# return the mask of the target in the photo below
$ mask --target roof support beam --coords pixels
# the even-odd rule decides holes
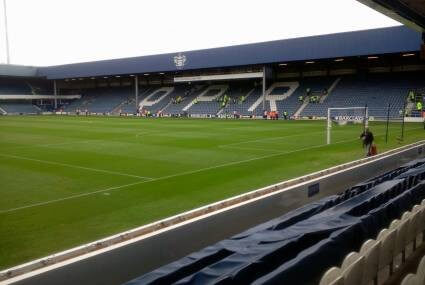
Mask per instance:
[[[381,13],[414,29],[420,32],[425,32],[425,17],[417,11],[413,10],[407,6],[399,0],[356,0],[367,6]]]

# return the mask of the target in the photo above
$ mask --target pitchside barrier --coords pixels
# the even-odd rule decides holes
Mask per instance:
[[[414,159],[425,157],[425,140],[380,154],[374,157],[364,158],[256,190],[187,212],[85,245],[0,272],[0,284],[119,284],[123,283],[203,248],[284,214],[294,209],[333,194],[339,193],[360,182],[384,173]]]

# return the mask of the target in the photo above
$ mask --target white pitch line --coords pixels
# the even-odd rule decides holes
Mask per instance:
[[[23,149],[27,148],[42,147],[51,147],[65,145],[73,144],[86,143],[93,142],[91,141],[75,141],[73,142],[56,143],[50,144],[45,144],[33,145],[21,146],[8,148],[2,149],[5,150],[10,150]]]
[[[41,206],[67,200],[86,196],[109,191],[121,188],[130,186],[135,185],[140,183],[140,181],[132,183],[118,186],[116,186],[91,192],[74,195],[62,198],[51,200],[45,202],[41,202],[24,206],[14,208],[0,211],[0,214],[11,212],[23,209],[30,208],[38,206]],[[142,182],[146,182],[148,181],[144,181]]]
[[[144,132],[141,132],[136,134],[136,137],[138,137],[142,135],[149,135],[154,133],[163,132],[161,131],[148,131]]]
[[[354,138],[356,139],[345,140],[329,144],[325,144],[293,150],[293,151],[277,153],[263,156],[249,159],[233,162],[223,164],[200,169],[191,171],[184,172],[157,178],[152,178],[146,181],[141,181],[123,185],[109,188],[101,190],[74,195],[62,198],[48,201],[10,209],[0,211],[0,214],[16,211],[22,209],[45,205],[53,203],[91,195],[105,192],[119,190],[123,188],[146,183],[151,182],[158,181],[170,178],[192,174],[214,169],[243,163],[272,157],[289,154],[301,151],[332,145],[359,140],[359,138]],[[410,129],[410,130],[421,129],[421,128]],[[382,136],[386,134],[384,134],[376,136]]]
[[[250,140],[239,142],[227,144],[219,145],[219,147],[224,147],[242,144],[253,142],[267,141],[270,140],[278,140],[284,138],[288,138],[301,136],[305,136],[306,135],[304,132],[303,134],[299,134],[280,136],[279,137],[263,138],[254,140]],[[324,134],[325,136],[326,132],[324,131],[318,131],[316,132],[312,132],[308,133],[309,135],[312,134]]]
[[[45,205],[66,200],[88,196],[95,194],[111,191],[115,191],[127,187],[152,182],[163,180],[170,178],[182,176],[201,172],[213,169],[239,164],[272,157],[289,154],[301,151],[328,146],[326,144],[303,148],[296,150],[272,154],[259,157],[232,162],[195,170],[170,175],[157,178],[153,178],[149,180],[136,182],[119,186],[111,187],[106,189],[74,195],[62,198],[39,203],[32,204],[15,208],[0,211],[0,214],[6,213],[28,208]],[[358,140],[357,138],[355,139],[347,140],[334,143],[332,144],[337,144],[352,141]]]
[[[12,155],[0,154],[0,156],[8,158],[12,158],[16,159],[32,161],[42,163],[67,167],[86,170],[91,171],[104,173],[116,175],[142,179],[148,179],[150,180],[154,178],[143,176],[141,176],[124,173],[106,170],[87,167],[69,164],[50,161],[36,159],[20,156]]]
[[[236,145],[248,143],[253,142],[259,142],[263,141],[276,140],[295,137],[301,136],[305,136],[306,135],[305,133],[303,134],[298,134],[282,136],[269,138],[264,138],[260,139],[243,141],[234,143],[220,145],[217,147],[228,147]],[[308,134],[326,134],[326,131],[317,131],[315,132],[309,132]],[[405,131],[415,130],[420,129],[422,129],[422,127],[420,127],[418,128],[406,129]],[[256,150],[261,150],[263,149],[256,148]],[[339,130],[339,131],[347,131],[345,130]],[[245,149],[245,147],[243,148],[239,148],[241,149]],[[338,131],[338,130],[333,130],[335,131],[334,132]],[[247,150],[249,149],[247,148],[246,148]]]
[[[264,148],[259,148],[245,147],[241,147],[230,145],[220,145],[217,147],[222,148],[238,149],[243,150],[249,150],[264,151],[268,151],[281,152],[281,150],[272,149]]]

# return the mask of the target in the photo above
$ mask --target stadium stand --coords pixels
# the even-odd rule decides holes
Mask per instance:
[[[424,90],[425,84],[421,79],[422,73],[405,75],[393,74],[370,75],[366,77],[353,76],[331,77],[315,77],[276,82],[270,85],[266,92],[265,106],[267,111],[277,111],[281,118],[284,111],[290,116],[303,117],[326,117],[327,109],[333,107],[349,107],[368,106],[370,116],[381,118],[387,116],[387,105],[391,104],[390,117],[400,117],[409,90]],[[264,112],[263,105],[262,87],[251,81],[242,81],[225,84],[205,85],[189,85],[183,84],[160,86],[139,86],[139,104],[144,110],[154,114],[161,112],[165,115],[187,114],[197,116],[231,116],[236,114],[243,116],[262,116]],[[133,86],[121,86],[119,87],[104,87],[81,89],[74,92],[83,94],[82,98],[69,102],[62,102],[62,108],[67,112],[86,111],[93,113],[136,113],[134,93]],[[52,91],[35,87],[28,83],[22,82],[20,84],[0,85],[0,95],[12,92],[26,94],[32,94],[41,90]],[[16,113],[33,113],[37,107],[28,108],[28,103],[13,104],[8,102],[4,109],[8,109]],[[406,109],[409,116],[420,117],[421,113],[416,109],[413,103],[408,103]],[[318,94],[319,101],[311,103],[309,98]],[[223,97],[229,98],[224,102]]]
[[[305,79],[300,81],[300,85],[294,93],[293,95],[282,101],[278,101],[277,107],[280,112],[287,111],[289,116],[293,116],[303,103],[299,99],[300,96],[303,96],[304,100],[307,100],[306,95],[306,90],[310,88],[311,90],[316,91],[323,91],[326,87],[326,89],[330,87],[335,78],[332,77],[328,78],[315,78]]]
[[[33,103],[29,100],[12,101],[0,100],[0,112],[2,112],[5,114],[35,114],[41,112],[40,108],[32,104]]]
[[[8,95],[9,94],[31,94],[31,89],[24,81],[12,80],[7,81],[3,79],[4,80],[0,80],[0,94]]]
[[[175,89],[174,87],[162,87],[155,90],[143,98],[143,100],[139,102],[139,106],[145,109],[150,111],[152,113],[156,113],[162,111],[162,109],[171,101],[170,97],[174,93]]]
[[[255,90],[254,86],[247,85],[243,85],[231,84],[228,90],[229,102],[223,108],[222,105],[218,113],[220,115],[230,115],[235,112],[242,115],[249,115],[245,111],[250,107],[246,105],[246,102],[249,97]]]
[[[71,112],[76,112],[78,109],[83,110],[87,109],[89,112],[98,113],[107,113],[111,112],[120,105],[124,102],[128,101],[133,94],[131,88],[132,87],[111,87],[107,88],[99,88],[91,90],[89,89],[82,91],[83,95],[81,99],[74,101],[68,105],[63,106],[65,110]]]
[[[219,98],[227,95],[226,93],[228,89],[228,85],[212,85],[207,87],[207,88],[188,104],[183,108],[183,111],[187,111],[191,114],[206,114],[215,115],[219,110],[221,108]]]
[[[31,80],[11,78],[0,78],[0,95],[10,95],[19,94],[17,95],[46,94],[44,95],[52,94],[52,89],[46,86],[46,83],[41,80],[31,81]]]
[[[394,170],[354,186],[340,194],[327,197],[290,212],[278,218],[255,227],[144,275],[125,284],[129,285],[144,284],[193,284],[197,283],[222,284],[319,284],[367,284],[372,280],[383,282],[394,272],[396,258],[401,255],[401,265],[406,258],[406,247],[412,243],[413,252],[423,241],[423,233],[425,229],[425,159],[417,159]],[[382,270],[388,270],[387,274],[382,274]]]
[[[221,111],[219,114],[227,115],[231,115],[235,112],[241,115],[246,116],[250,116],[255,114],[248,109],[261,97],[262,90],[260,86],[256,87],[252,84],[248,84],[244,85],[235,85],[231,86],[229,91],[230,101]],[[241,97],[244,96],[244,99],[242,103]]]
[[[176,88],[176,91],[172,95],[171,99],[175,102],[174,103],[172,102],[163,109],[164,114],[175,115],[184,113],[183,109],[198,96],[208,87],[204,85],[193,85],[195,86],[186,87],[180,86],[180,88]],[[181,103],[177,100],[180,96],[181,98]]]
[[[413,88],[423,87],[423,83],[418,76],[405,77],[401,76],[379,75],[371,75],[367,78],[351,77],[343,77],[331,94],[321,103],[312,103],[308,104],[301,114],[301,116],[312,116],[327,117],[327,108],[336,107],[348,107],[363,106],[367,105],[369,109],[369,115],[377,117],[386,117],[386,106],[391,105],[390,116],[395,117],[399,116],[399,110],[403,109],[404,103],[409,90]]]
[[[390,114],[392,118],[401,116],[409,90],[424,90],[425,84],[422,79],[423,73],[412,73],[400,74],[372,74],[361,76],[350,75],[337,77],[333,76],[326,77],[322,76],[281,81],[271,83],[265,94],[265,111],[277,111],[281,118],[284,111],[290,116],[301,117],[326,117],[328,108],[335,107],[351,107],[368,106],[370,116],[379,118],[386,117],[388,104],[390,104]],[[161,113],[165,115],[179,115],[184,114],[198,116],[232,116],[236,114],[243,116],[256,116],[260,117],[264,114],[263,105],[262,86],[254,81],[247,80],[208,85],[193,85],[187,84],[165,85],[144,85],[139,87],[139,106],[153,114]],[[110,113],[121,113],[136,114],[134,87],[130,86],[111,86],[73,90],[75,93],[82,94],[82,98],[69,102],[61,102],[63,110],[67,112],[86,111],[99,114]],[[15,80],[10,84],[0,84],[0,94],[37,94],[41,92],[52,93],[45,86],[32,84],[28,82]],[[16,113],[33,113],[36,107],[30,108],[23,103],[16,105],[9,103],[4,107]],[[408,116],[420,117],[421,113],[412,102],[408,102],[406,108]],[[309,99],[315,96],[319,97],[318,101],[313,102]],[[38,106],[44,110],[45,106]]]

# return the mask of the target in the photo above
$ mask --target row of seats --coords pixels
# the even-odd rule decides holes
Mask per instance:
[[[415,205],[410,213],[410,211],[405,212],[400,219],[393,220],[389,227],[380,231],[376,239],[370,239],[363,243],[359,251],[349,253],[344,259],[340,267],[333,267],[326,271],[320,282],[320,285],[368,285],[372,280],[374,285],[385,283],[385,279],[393,274],[395,261],[401,255],[401,264],[405,263],[407,248],[410,247],[412,253],[417,249],[418,245],[424,242],[425,224],[425,198],[420,205]],[[381,274],[386,268],[390,273],[385,275]]]
[[[400,218],[405,211],[410,211],[413,205],[421,202],[425,197],[425,158],[407,164],[394,170],[353,186],[340,194],[327,197],[288,213],[278,218],[255,227],[160,268],[128,283],[128,285],[169,283],[184,284],[207,283],[214,284],[218,283],[287,284],[317,284],[326,268],[339,265],[348,253],[359,250],[363,242],[368,239],[377,239],[382,228],[389,227],[392,220]]]
[[[34,114],[40,112],[40,109],[32,104],[33,103],[29,100],[21,101],[23,100],[17,101],[7,101],[3,100],[5,101],[0,101],[0,108],[9,114]]]
[[[306,105],[300,115],[307,117],[318,116],[323,117],[327,115],[328,108],[335,107],[355,107],[368,105],[369,115],[375,117],[387,117],[387,106],[391,105],[390,112],[390,117],[400,117],[409,90],[413,89],[417,90],[425,87],[421,74],[410,74],[408,75],[371,75],[367,78],[351,76],[343,76],[337,85],[322,102]],[[183,114],[181,113],[209,115],[237,113],[246,116],[262,116],[265,111],[271,111],[272,107],[269,100],[257,105],[253,111],[248,110],[262,98],[262,86],[252,81],[228,82],[229,88],[226,93],[230,98],[229,103],[224,107],[218,102],[204,102],[200,101],[184,111],[183,109],[208,87],[204,85],[197,85],[183,84],[174,86],[174,91],[156,104],[146,107],[152,114],[162,110],[164,114]],[[121,108],[123,112],[135,113],[137,109],[135,105],[134,86],[123,86],[119,87],[101,87],[93,89],[74,90],[83,97],[63,106],[65,111],[74,112],[78,109],[98,113],[105,113],[115,111]],[[337,77],[314,77],[310,78],[297,79],[299,86],[292,95],[282,100],[277,100],[273,106],[281,115],[285,110],[291,117],[303,104],[299,97],[305,98],[307,88],[313,91],[329,89],[336,81]],[[38,85],[22,82],[12,82],[8,83],[0,81],[0,94],[13,93],[32,94],[40,89]],[[141,87],[139,89],[139,102],[159,88],[155,86]],[[270,91],[271,95],[288,91],[288,86],[278,86]],[[179,97],[184,99],[180,104],[173,104],[172,99]],[[206,96],[213,96],[219,90],[211,90]],[[242,96],[246,97],[243,102],[238,101]],[[412,112],[416,116],[420,116],[419,112]],[[50,92],[44,85],[43,90]],[[157,99],[162,94],[158,92]]]
[[[11,78],[0,78],[0,95],[12,95],[17,94],[22,95],[41,94],[46,95],[54,93],[52,88],[54,86],[51,82],[40,80],[26,80],[28,79],[23,80]]]
[[[112,87],[108,88],[91,89],[83,90],[83,94],[82,99],[73,101],[70,105],[64,105],[65,111],[74,112],[78,110],[85,111],[86,109],[90,112],[97,113],[106,113],[111,112],[122,104],[126,101],[130,100],[134,96],[133,91],[131,87]]]
[[[302,111],[301,116],[317,116],[326,117],[328,108],[337,107],[356,107],[368,105],[369,110],[369,115],[376,117],[387,117],[387,106],[390,105],[390,117],[400,117],[399,111],[403,109],[406,97],[409,90],[423,87],[424,83],[420,76],[399,77],[397,76],[382,76],[378,75],[370,78],[347,77],[343,77],[331,94],[325,99],[323,103],[315,104],[308,104],[306,108]]]

